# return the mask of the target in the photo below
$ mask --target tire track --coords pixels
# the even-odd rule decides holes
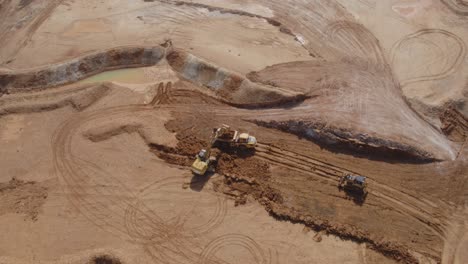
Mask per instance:
[[[22,42],[17,45],[16,46],[15,50],[13,51],[11,55],[4,59],[3,63],[4,62],[8,61],[14,58],[21,50],[23,48],[31,41],[32,37],[34,34],[39,28],[50,16],[54,11],[63,1],[64,0],[52,0],[48,2],[46,7],[36,19],[30,24],[26,30],[26,32]]]
[[[445,221],[441,220],[443,213],[439,213],[440,207],[431,203],[422,195],[418,198],[407,193],[390,187],[380,183],[372,179],[368,178],[368,182],[371,187],[369,193],[379,198],[385,203],[400,212],[419,221],[435,234],[442,238]],[[335,185],[339,182],[339,177],[346,173],[360,174],[355,172],[297,153],[280,149],[269,145],[258,143],[256,150],[256,156],[269,162],[316,177],[326,180]],[[392,197],[399,197],[397,199]]]
[[[377,38],[366,28],[362,25],[358,23],[343,20],[332,23],[327,26],[325,33],[329,42],[338,49],[346,50],[348,54],[370,60],[374,67],[375,66],[387,67],[388,66],[382,49]]]
[[[221,263],[218,261],[213,261],[214,256],[221,248],[229,246],[237,246],[241,247],[245,249],[251,254],[254,259],[255,263],[260,264],[271,264],[271,257],[267,256],[260,246],[253,239],[248,236],[243,235],[239,234],[228,234],[219,237],[209,243],[205,248],[201,254],[200,258],[197,263],[198,264]]]
[[[461,208],[451,216],[450,222],[445,231],[444,248],[442,254],[442,264],[460,264],[468,262],[468,254],[466,253],[466,249],[468,245],[468,205],[464,205],[466,206],[461,206]]]
[[[269,23],[269,24],[278,28],[280,32],[294,37],[295,41],[299,42],[307,51],[307,49],[304,45],[290,29],[285,27],[283,23],[277,20],[271,18],[245,11],[241,10],[226,8],[200,3],[176,0],[153,0],[159,2],[173,5],[178,6],[187,6],[195,9],[198,8],[202,8],[207,10],[210,12],[218,12],[222,14],[228,14],[247,17],[260,19],[265,21]]]
[[[54,158],[54,167],[59,178],[65,185],[65,191],[70,201],[91,223],[124,239],[129,239],[138,243],[150,243],[148,250],[165,250],[165,252],[172,252],[170,256],[163,256],[170,263],[176,263],[173,259],[181,259],[190,260],[198,256],[196,250],[201,248],[189,240],[195,236],[210,231],[210,227],[214,228],[221,223],[226,212],[226,208],[216,210],[213,218],[208,221],[208,227],[196,227],[192,229],[196,234],[185,233],[184,229],[180,229],[180,225],[167,225],[154,211],[142,209],[144,206],[135,194],[116,178],[102,170],[99,166],[76,156],[72,151],[72,138],[78,134],[78,128],[101,119],[110,119],[120,115],[133,116],[141,112],[154,109],[145,105],[131,105],[122,107],[115,107],[104,110],[81,114],[62,125],[53,137],[52,142]],[[156,236],[164,239],[155,240]],[[167,248],[177,248],[171,251]],[[176,249],[181,246],[183,250]],[[159,253],[153,251],[153,255]],[[112,187],[108,188],[110,182]]]
[[[468,16],[468,2],[465,0],[441,0],[442,3],[446,6],[453,12],[458,15],[463,16]]]
[[[178,214],[172,218],[164,221],[167,223],[171,223],[171,225],[181,232],[189,234],[194,237],[203,235],[208,233],[219,226],[223,222],[225,217],[227,213],[227,208],[226,199],[218,195],[215,195],[216,197],[215,209],[212,216],[204,223],[193,227],[185,227],[185,225],[189,220],[193,211],[195,210],[198,203],[199,199],[192,201],[193,205],[191,210],[183,213]],[[145,196],[145,194],[157,192],[169,186],[174,186],[180,188],[184,183],[183,179],[166,178],[166,179],[160,180],[146,187],[139,192],[139,198],[136,202],[145,208],[140,210],[154,211],[147,206],[141,202],[141,198]],[[129,207],[129,209],[135,210],[135,207]]]
[[[424,41],[423,37],[432,34],[439,34],[445,37],[453,40],[457,45],[459,50],[457,53],[453,62],[446,62],[445,64],[446,68],[442,69],[440,73],[429,75],[424,75],[411,78],[401,81],[401,85],[405,86],[412,83],[427,81],[438,80],[446,78],[458,70],[465,58],[466,54],[466,45],[462,39],[456,35],[448,31],[440,29],[423,29],[408,35],[404,37],[393,45],[391,53],[392,62],[393,68],[395,65],[396,57],[402,48],[403,49],[408,42],[413,41]],[[447,50],[441,48],[435,43],[429,41],[428,43],[440,48],[445,53]],[[446,56],[445,56],[440,60],[447,60]]]

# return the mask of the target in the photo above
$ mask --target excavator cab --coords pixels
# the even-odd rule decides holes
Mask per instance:
[[[196,155],[200,158],[200,159],[205,161],[207,158],[207,150],[203,149]]]
[[[192,172],[195,174],[200,175],[204,175],[206,172],[209,166],[209,160],[207,157],[208,155],[207,150],[203,149],[196,155],[195,160],[191,167]]]
[[[215,156],[214,158],[209,155],[211,154],[209,150],[202,149],[196,156],[194,161],[191,167],[192,172],[197,175],[204,175],[207,171],[213,164],[216,160]]]

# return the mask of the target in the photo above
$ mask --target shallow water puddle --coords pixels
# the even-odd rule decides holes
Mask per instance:
[[[167,82],[171,81],[174,82],[178,79],[177,76],[170,67],[168,64],[164,64],[147,67],[129,68],[123,69],[113,70],[100,73],[79,81],[79,83],[84,84],[95,83],[109,81],[115,82],[123,84],[132,84],[136,85],[145,84],[150,84],[162,82]]]
[[[79,83],[92,83],[108,81],[113,81],[122,83],[139,84],[148,83],[153,81],[150,75],[145,73],[145,68],[131,68],[127,69],[122,69],[103,72],[90,77],[80,81]]]

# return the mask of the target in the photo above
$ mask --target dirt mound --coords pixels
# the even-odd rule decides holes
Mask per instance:
[[[190,166],[192,163],[195,156],[201,149],[206,148],[207,144],[206,142],[195,137],[190,135],[186,135],[179,133],[175,135],[178,141],[176,147],[171,147],[159,144],[155,144],[153,143],[149,144],[150,150],[154,153],[160,158],[171,164],[179,165],[184,166]]]
[[[240,150],[236,148],[222,147],[222,149],[217,148],[213,148],[211,155],[216,157],[216,172],[224,176],[223,182],[216,182],[215,187],[216,191],[232,196],[236,201],[236,205],[245,203],[247,195],[253,196],[258,199],[264,196],[270,197],[276,201],[280,200],[280,195],[270,190],[268,191],[267,187],[259,184],[261,181],[265,182],[269,178],[270,172],[268,163],[255,157],[255,150]],[[150,150],[160,158],[171,164],[183,166],[189,166],[193,163],[194,157],[199,151],[207,146],[207,142],[191,135],[188,135],[182,131],[176,134],[178,141],[176,148],[155,144],[149,144]]]
[[[43,205],[48,195],[47,187],[44,184],[31,181],[26,182],[15,178],[12,178],[8,183],[0,183],[0,215],[8,213],[24,214],[26,218],[35,221],[37,219]]]
[[[190,54],[180,50],[174,50],[167,55],[167,59],[172,68],[177,72],[185,79],[196,84],[207,87],[226,103],[236,106],[243,107],[263,107],[274,106],[290,102],[303,101],[306,97],[304,94],[276,87],[254,83],[239,74],[227,70],[207,62]]]
[[[367,135],[335,127],[320,122],[296,121],[293,120],[281,122],[271,121],[272,122],[252,121],[256,124],[270,128],[274,128],[283,131],[292,133],[302,138],[306,138],[311,140],[338,152],[346,152],[345,149],[352,149],[352,155],[361,154],[367,157],[380,160],[384,159],[388,160],[426,162],[434,161],[433,155],[414,146]]]
[[[256,157],[254,153],[244,152],[237,151],[233,149],[223,149],[223,152],[215,151],[218,160],[216,170],[220,174],[224,176],[221,180],[213,182],[215,191],[225,194],[235,200],[235,205],[241,205],[247,202],[248,197],[252,197],[263,205],[270,214],[280,220],[285,220],[297,223],[301,223],[317,231],[321,231],[361,243],[366,243],[372,248],[394,259],[407,263],[418,263],[416,259],[411,255],[405,246],[396,242],[391,242],[362,230],[352,225],[341,224],[323,217],[318,214],[309,215],[296,210],[288,204],[284,204],[285,198],[283,194],[278,190],[272,187],[270,183],[270,164]],[[204,145],[201,141],[195,138],[186,137],[180,138],[177,149],[160,146],[152,146],[158,156],[169,162],[180,165],[189,166],[193,160],[190,154],[194,154],[198,149]],[[184,145],[189,150],[187,153],[184,149]],[[181,159],[174,159],[174,157],[180,157]]]
[[[357,58],[344,58],[338,61],[314,61],[285,63],[268,67],[261,71],[252,73],[248,76],[261,83],[273,83],[278,86],[304,93],[312,97],[301,104],[283,114],[275,113],[261,115],[256,117],[257,123],[263,125],[282,129],[328,145],[344,142],[354,150],[364,148],[364,151],[379,152],[385,156],[398,156],[405,153],[406,156],[422,160],[453,160],[456,155],[451,142],[446,139],[440,132],[422,119],[407,103],[403,97],[390,69],[375,66],[372,62],[361,60]]]
[[[152,47],[123,47],[104,50],[92,53],[76,58],[72,60],[44,67],[15,71],[0,72],[0,86],[3,93],[10,93],[27,90],[42,89],[78,81],[92,75],[108,70],[126,67],[136,67],[154,65],[164,58],[165,52],[165,48],[158,46]]]
[[[168,94],[169,100],[165,103],[170,104],[174,104],[195,105],[199,104],[216,105],[220,106],[224,104],[215,97],[201,92],[199,91],[199,87],[188,81],[180,80],[175,83],[174,85],[176,89],[169,90]]]
[[[235,199],[235,205],[245,204],[249,195],[259,200],[263,197],[276,201],[282,201],[282,197],[279,193],[272,190],[265,184],[260,184],[261,182],[265,183],[268,179],[270,175],[269,165],[268,163],[253,156],[255,152],[223,152],[216,156],[218,161],[216,168],[217,172],[225,176],[222,182],[216,182],[214,186],[216,191],[229,195]]]
[[[269,172],[269,165],[264,161],[257,159],[254,155],[254,151],[248,152],[245,149],[244,151],[234,152],[229,153],[223,152],[218,156],[218,160],[217,169],[219,173],[233,176],[237,177],[241,177],[253,179],[263,179],[268,178]]]

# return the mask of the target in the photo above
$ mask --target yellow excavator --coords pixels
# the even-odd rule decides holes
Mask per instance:
[[[207,172],[210,167],[213,168],[213,166],[216,161],[216,157],[211,156],[211,150],[216,140],[212,137],[206,149],[201,149],[201,151],[195,156],[195,160],[193,163],[191,167],[192,172],[197,175],[203,175]]]
[[[255,148],[257,141],[255,137],[251,136],[247,133],[240,133],[237,131],[233,130],[232,131],[228,125],[224,125],[219,128],[214,128],[213,131],[210,142],[206,149],[202,149],[196,156],[194,161],[191,167],[192,172],[197,175],[203,175],[211,168],[213,168],[213,166],[216,161],[216,157],[211,156],[211,150],[213,146],[217,143],[226,144],[231,147],[243,147],[251,149]]]
[[[207,172],[209,168],[213,166],[216,161],[216,158],[211,156],[211,147],[207,149],[202,149],[196,156],[194,161],[191,167],[192,172],[197,175],[203,175]]]

